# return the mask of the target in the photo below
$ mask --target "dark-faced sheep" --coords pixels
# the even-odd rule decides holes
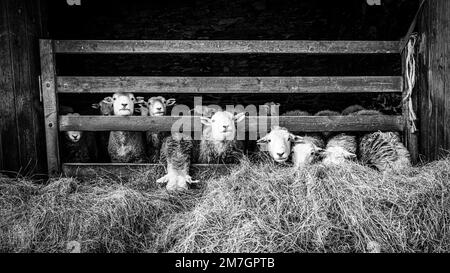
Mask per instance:
[[[167,170],[167,174],[163,177],[157,180],[157,183],[167,183],[165,188],[169,191],[188,190],[188,184],[196,183],[199,181],[194,181],[189,174],[189,170],[193,155],[193,141],[190,136],[182,133],[174,133],[174,134],[164,139],[161,149],[161,155],[160,162],[166,166]]]
[[[199,151],[198,159],[199,163],[203,163],[207,164],[214,163],[237,163],[243,154],[243,150],[244,144],[242,140],[236,140],[236,124],[245,118],[245,113],[233,114],[227,111],[217,111],[211,118],[205,117],[201,117],[201,121],[204,125],[202,136],[199,146]]]
[[[94,134],[92,132],[74,131],[67,131],[63,133],[64,138],[62,140],[62,148],[61,152],[62,156],[62,161],[68,163],[89,163],[94,162],[98,159],[98,154],[97,147]],[[68,116],[79,116],[79,114],[75,113],[69,113]]]
[[[112,162],[125,163],[144,162],[146,158],[145,153],[144,140],[142,132],[126,131],[111,131],[110,133],[108,145],[108,152]],[[134,112],[134,105],[136,101],[134,95],[131,93],[115,93],[113,96],[113,112],[115,116],[131,116]]]

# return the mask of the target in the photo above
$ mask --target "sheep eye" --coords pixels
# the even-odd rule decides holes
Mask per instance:
[[[114,102],[116,99],[117,98],[113,98]]]
[[[212,121],[213,122],[215,122],[214,118]]]
[[[272,141],[270,139],[266,142],[270,143]]]

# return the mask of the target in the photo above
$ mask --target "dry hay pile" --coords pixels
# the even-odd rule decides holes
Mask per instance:
[[[351,164],[329,169],[318,165],[303,171],[297,171],[268,164],[253,165],[245,162],[229,176],[209,181],[207,190],[201,200],[192,211],[186,212],[179,217],[173,219],[158,242],[164,251],[175,252],[380,252],[448,252],[450,248],[450,194],[450,158],[419,168],[406,170],[402,173],[382,174],[357,164]]]
[[[203,177],[206,183],[202,188],[183,194],[170,194],[153,182],[162,175],[161,170],[149,170],[135,173],[130,179],[122,180],[113,176],[99,176],[92,180],[83,182],[70,178],[53,179],[46,185],[37,185],[25,179],[10,179],[0,178],[0,252],[67,252],[68,243],[76,240],[81,246],[81,252],[326,252],[448,252],[450,247],[449,225],[450,217],[449,204],[450,162],[450,158],[421,167],[405,170],[401,173],[382,174],[357,164],[328,168],[318,165],[302,171],[295,171],[286,166],[278,166],[271,163],[251,163],[247,161],[229,171],[227,176],[219,175],[215,169],[194,176]]]

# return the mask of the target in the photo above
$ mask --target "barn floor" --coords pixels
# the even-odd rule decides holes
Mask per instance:
[[[228,175],[220,175],[213,170],[201,174],[205,183],[198,189],[182,194],[170,194],[153,182],[161,175],[150,170],[133,174],[128,180],[100,177],[83,183],[73,178],[63,178],[51,180],[45,185],[38,185],[25,178],[12,179],[0,178],[0,252],[67,252],[67,242],[75,241],[80,243],[82,252],[326,252],[450,252],[450,157],[424,166],[405,170],[400,173],[382,174],[357,164],[351,164],[337,168],[326,168],[320,165],[301,171],[268,163],[253,164],[246,161],[229,171]]]

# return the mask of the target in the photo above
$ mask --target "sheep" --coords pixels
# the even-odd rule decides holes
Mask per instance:
[[[355,136],[342,133],[332,137],[329,139],[325,148],[322,152],[323,164],[326,165],[338,165],[343,163],[349,160],[355,159],[357,157],[356,152],[357,154],[357,140],[356,136]]]
[[[156,181],[158,183],[167,183],[165,188],[169,191],[182,191],[188,189],[188,184],[198,183],[199,181],[192,180],[192,178],[189,174],[189,170],[193,155],[193,141],[190,136],[182,133],[175,133],[170,136],[165,138],[162,145],[160,162],[167,166],[167,174]]]
[[[98,154],[99,158],[103,159],[106,161],[110,161],[110,159],[108,151],[108,144],[109,140],[110,132],[106,131],[102,132],[97,132],[96,134],[98,139],[97,143],[98,149]],[[113,111],[113,99],[110,95],[98,103],[93,104],[90,106],[94,109],[97,109],[102,116],[110,116],[114,114]]]
[[[401,141],[398,133],[390,132],[380,132],[380,131],[364,135],[361,139],[359,146],[360,159],[362,163],[383,172],[390,170],[399,170],[407,168],[411,166],[410,153]],[[380,112],[375,110],[362,110],[353,114],[357,115],[384,115]]]
[[[313,136],[299,136],[295,135],[294,138],[292,150],[292,161],[295,168],[302,168],[306,166],[314,163],[320,160],[321,155],[324,146],[324,142],[321,138]]]
[[[280,163],[285,163],[289,159],[291,152],[292,144],[296,137],[291,133],[286,128],[278,126],[274,126],[268,134],[258,140],[257,143],[260,148],[260,152],[267,152],[275,162]]]
[[[328,110],[325,110],[317,112],[314,116],[340,116],[341,114],[339,112],[335,111]],[[334,135],[335,135],[335,133],[329,132],[323,132],[322,135],[325,139],[329,138]]]
[[[111,131],[110,134],[108,144],[108,152],[112,162],[127,163],[136,162],[140,163],[145,161],[145,152],[143,135],[141,132],[125,131]],[[115,116],[131,116],[134,112],[134,106],[136,99],[132,93],[115,93],[113,96],[113,112]]]
[[[95,162],[98,157],[98,153],[97,146],[95,141],[95,137],[92,132],[72,131],[67,131],[63,133],[64,137],[62,141],[62,158],[63,162],[70,163],[86,163]],[[79,116],[79,113],[68,113],[67,116]]]
[[[244,143],[240,140],[236,140],[236,124],[245,118],[245,113],[233,114],[227,111],[217,111],[211,118],[205,117],[201,117],[201,121],[204,126],[199,146],[198,162],[203,163],[217,163],[221,162],[226,163],[235,163],[243,154]]]
[[[136,103],[140,106],[136,112],[140,112],[141,116],[148,116],[157,117],[166,115],[167,107],[173,106],[176,102],[176,100],[172,98],[167,100],[161,96],[156,97],[152,97],[146,102],[143,97],[137,97],[137,101]],[[154,163],[158,161],[160,157],[160,153],[162,142],[165,138],[169,136],[170,132],[157,132],[147,131],[146,133],[145,131],[146,149],[147,154],[149,157],[149,161]]]
[[[362,110],[365,110],[365,108],[360,105],[352,105],[346,108],[342,111],[342,115],[345,116],[355,113]]]

